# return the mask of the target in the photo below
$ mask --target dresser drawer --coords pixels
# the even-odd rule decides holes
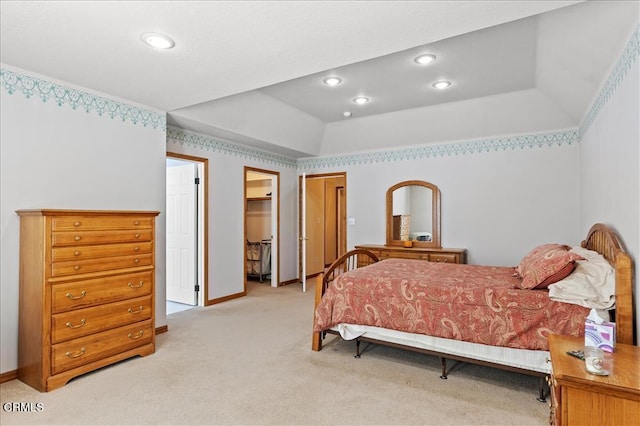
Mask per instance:
[[[152,320],[147,320],[142,322],[129,325],[61,343],[52,346],[51,373],[56,374],[126,351],[153,342],[153,335]]]
[[[52,313],[58,313],[70,310],[122,300],[151,294],[153,285],[152,277],[154,270],[143,272],[119,275],[75,282],[52,285],[51,295]]]
[[[87,230],[104,230],[127,229],[153,229],[154,219],[149,217],[123,216],[61,216],[59,217],[53,217],[51,220],[52,231]]]
[[[408,259],[425,260],[429,260],[429,253],[413,252],[403,252],[387,251],[383,251],[378,259],[397,258]]]
[[[60,232],[52,233],[52,247],[100,244],[126,243],[135,242],[144,242],[152,240],[152,230],[129,230],[127,231],[110,231]]]
[[[84,336],[100,331],[109,329],[144,320],[151,317],[151,296],[133,299],[81,309],[53,315],[52,318],[52,343],[56,343]]]
[[[152,242],[143,242],[141,243],[113,244],[86,246],[66,247],[53,248],[52,252],[52,262],[56,262],[74,260],[81,260],[97,258],[152,253]]]
[[[458,255],[453,253],[430,253],[429,256],[429,260],[433,262],[454,263],[460,263]]]
[[[100,259],[95,259],[71,261],[52,263],[51,277],[56,277],[67,276],[77,274],[82,274],[105,271],[129,268],[133,268],[143,266],[148,266],[152,264],[152,254],[140,254],[142,255],[115,257]]]

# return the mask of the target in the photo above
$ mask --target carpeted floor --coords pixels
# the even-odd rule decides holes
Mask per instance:
[[[1,425],[261,425],[548,425],[549,405],[536,401],[538,379],[519,374],[467,364],[456,364],[446,381],[441,379],[439,358],[381,346],[367,346],[361,359],[354,359],[354,343],[331,337],[321,352],[310,351],[313,296],[312,281],[306,294],[296,285],[272,288],[265,284],[251,283],[248,296],[217,305],[175,313],[168,317],[169,332],[157,336],[156,354],[143,358],[134,358],[75,379],[62,388],[48,393],[40,393],[16,380],[0,385],[2,408],[0,420]],[[33,412],[17,412],[5,409],[5,403],[40,403],[42,410]]]

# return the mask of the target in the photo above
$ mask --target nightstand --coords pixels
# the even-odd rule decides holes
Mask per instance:
[[[605,353],[605,369],[609,371],[609,376],[598,376],[586,372],[584,361],[568,355],[567,351],[584,349],[584,338],[558,335],[549,335],[549,341],[552,369],[552,375],[550,379],[551,395],[551,424],[566,426],[579,425],[595,425],[599,426],[610,425],[632,425],[636,426],[640,424],[640,347],[616,343],[615,353]]]

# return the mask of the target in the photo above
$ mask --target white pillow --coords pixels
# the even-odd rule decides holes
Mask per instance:
[[[615,304],[615,270],[602,255],[594,251],[585,249],[581,247],[574,247],[570,251],[582,256],[586,260],[577,260],[575,269],[568,277],[553,284],[549,285],[549,297],[553,300],[580,305],[585,307],[599,309],[612,309]]]

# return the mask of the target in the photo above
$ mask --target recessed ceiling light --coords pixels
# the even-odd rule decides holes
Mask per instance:
[[[443,81],[438,81],[432,84],[433,87],[441,90],[447,88],[453,84],[449,81],[447,81],[441,80]]]
[[[141,35],[141,39],[146,43],[151,46],[155,48],[162,49],[169,49],[175,46],[175,42],[170,38],[164,34],[156,33],[145,33]]]
[[[344,111],[346,112],[343,112],[343,116],[346,118],[348,118],[352,116],[352,113],[348,111]]]
[[[371,100],[367,97],[363,96],[359,96],[355,98],[352,101],[358,104],[365,104],[369,102]]]
[[[323,81],[326,85],[331,86],[336,86],[340,84],[341,84],[342,80],[341,78],[334,76],[329,76],[331,77],[326,77]]]
[[[423,65],[428,64],[436,60],[436,56],[432,54],[422,54],[414,58],[414,61],[419,64]]]

